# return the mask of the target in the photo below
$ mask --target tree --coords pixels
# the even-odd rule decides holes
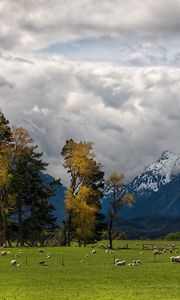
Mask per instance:
[[[113,246],[112,244],[113,238],[113,231],[115,222],[119,220],[120,219],[119,214],[119,212],[123,206],[127,204],[131,204],[134,200],[134,198],[132,194],[127,194],[123,195],[122,193],[122,189],[124,186],[123,182],[124,178],[123,174],[112,173],[106,181],[105,184],[105,190],[106,196],[109,202],[109,208],[107,214],[107,228],[109,240],[109,246],[111,250]]]
[[[65,205],[68,210],[73,212],[74,214],[74,221],[76,237],[78,238],[79,244],[80,246],[82,241],[84,242],[84,245],[86,245],[86,241],[94,236],[95,225],[96,213],[98,211],[98,207],[94,204],[88,204],[88,201],[91,196],[94,192],[92,189],[84,186],[82,186],[79,190],[76,195],[73,195],[72,191],[71,189],[67,189],[65,199]]]
[[[10,127],[8,126],[9,122],[4,116],[2,112],[0,112],[0,211],[2,223],[1,238],[1,243],[4,244],[8,241],[10,245],[10,242],[8,238],[8,226],[9,216],[14,204],[13,198],[11,194],[10,193],[10,185],[12,178],[12,170],[11,153],[12,155],[11,148],[12,148],[11,139],[12,134],[11,133]]]
[[[18,169],[18,172],[23,172],[20,175],[20,181],[22,184],[21,188],[19,191],[18,196],[20,200],[23,204],[24,208],[25,217],[23,221],[23,226],[24,230],[23,235],[23,239],[30,242],[33,247],[37,242],[42,242],[43,237],[42,234],[43,230],[54,227],[56,218],[52,215],[54,208],[48,202],[49,197],[53,195],[54,190],[43,183],[43,179],[40,173],[45,170],[48,164],[42,161],[42,153],[36,152],[37,146],[33,146],[31,154],[25,152],[21,160],[20,169]],[[22,177],[23,173],[23,181],[21,181]]]
[[[33,148],[32,143],[33,141],[26,129],[19,127],[13,126],[12,129],[12,137],[13,147],[12,151],[13,155],[13,179],[12,184],[13,192],[15,193],[16,197],[16,208],[15,213],[17,214],[18,224],[18,228],[17,243],[21,246],[25,245],[24,244],[23,233],[23,222],[22,218],[23,208],[25,204],[24,201],[24,189],[25,191],[24,182],[24,175],[26,171],[27,165],[27,161],[28,157],[32,154]]]
[[[78,201],[78,194],[80,190],[84,187],[88,188],[92,191],[86,195],[86,204],[90,206],[91,205],[97,205],[97,212],[100,208],[100,202],[99,200],[102,194],[103,180],[104,173],[101,170],[101,165],[96,162],[94,158],[93,147],[92,142],[83,142],[85,141],[76,142],[71,139],[71,140],[66,141],[66,143],[62,149],[61,153],[64,158],[64,166],[70,176],[70,191],[74,198]],[[65,197],[65,205],[68,216],[65,222],[64,227],[64,234],[67,241],[68,246],[70,246],[70,242],[73,236],[73,232],[77,232],[74,227],[75,225],[75,212],[74,208],[68,206]],[[87,206],[83,209],[87,208]]]

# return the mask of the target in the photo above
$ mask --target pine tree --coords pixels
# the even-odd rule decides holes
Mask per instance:
[[[8,237],[8,233],[9,217],[14,205],[14,200],[10,192],[10,186],[12,178],[12,170],[11,153],[12,155],[11,149],[12,151],[11,136],[12,136],[10,127],[8,126],[9,122],[4,116],[2,112],[0,112],[0,210],[2,225],[1,232],[1,236],[0,240],[1,244],[6,244],[7,240],[8,241],[10,245],[10,241]]]

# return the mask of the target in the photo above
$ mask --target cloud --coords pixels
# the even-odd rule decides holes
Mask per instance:
[[[57,177],[61,174],[65,178],[60,151],[66,140],[72,138],[76,140],[88,140],[93,141],[97,160],[102,163],[107,174],[113,171],[122,172],[129,178],[141,171],[147,164],[157,159],[163,150],[167,148],[180,153],[180,146],[178,132],[180,124],[179,115],[180,108],[179,93],[179,84],[180,69],[164,67],[134,67],[128,68],[116,66],[108,63],[94,63],[69,60],[59,56],[46,55],[42,57],[31,57],[31,64],[16,60],[6,60],[0,58],[3,82],[13,82],[13,89],[6,85],[0,84],[0,107],[12,124],[26,127],[43,152],[46,160],[50,162],[49,171]]]
[[[145,39],[144,44],[147,44],[147,39],[153,41],[158,38],[166,38],[171,39],[175,36],[179,36],[180,28],[180,22],[179,18],[180,10],[180,5],[178,0],[167,0],[165,4],[163,0],[154,1],[150,0],[146,1],[136,0],[118,1],[120,0],[106,0],[102,1],[88,0],[61,1],[51,0],[50,2],[46,0],[34,0],[30,1],[16,0],[2,0],[0,6],[1,27],[0,32],[1,49],[6,50],[21,51],[26,51],[37,50],[58,42],[90,37],[98,38],[104,36],[123,38],[124,43],[126,43],[126,39],[130,37],[134,39],[141,37]]]

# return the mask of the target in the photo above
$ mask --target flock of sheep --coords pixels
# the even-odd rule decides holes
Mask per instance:
[[[133,259],[132,262],[126,263],[126,261],[125,259],[121,260],[117,258],[115,258],[115,251],[113,251],[109,249],[102,244],[99,244],[99,248],[101,248],[105,249],[105,253],[108,254],[114,254],[114,265],[118,267],[124,266],[126,265],[136,267],[141,265],[142,263],[140,259]],[[174,252],[177,253],[177,250],[175,249],[176,245],[176,243],[174,242],[171,244],[164,243],[164,248],[165,249],[161,250],[157,248],[152,250],[152,255],[153,253],[154,258],[168,251],[170,253]],[[18,250],[18,253],[14,254],[16,259],[12,259],[10,262],[11,265],[15,267],[20,267],[22,263],[18,263],[17,260],[15,260],[19,258],[20,258],[23,253],[23,250]],[[41,248],[37,249],[38,253],[42,253],[46,255],[45,256],[45,259],[44,260],[40,260],[38,264],[41,265],[45,265],[46,261],[46,259],[50,259],[51,257],[51,255],[49,253],[45,254],[45,253],[45,251]],[[175,263],[180,263],[180,256],[171,256],[170,258],[170,262]],[[11,253],[9,252],[11,251],[4,250],[0,252],[0,256],[5,256]],[[95,250],[94,248],[91,252],[92,255],[95,255],[97,252],[96,248]],[[80,263],[85,262],[85,259],[81,259],[80,262]],[[86,253],[85,258],[89,257],[89,254],[87,254]],[[141,255],[143,254],[142,250],[139,254]]]
[[[17,261],[18,260],[14,259],[10,261],[11,266],[17,267],[21,267],[21,263],[17,263]],[[5,256],[10,254],[12,252],[5,250],[4,250],[0,252],[0,256]],[[15,253],[15,257],[18,258],[20,258],[23,253],[23,250],[18,250],[18,253]],[[41,260],[40,262],[39,260],[39,265],[44,265],[46,261],[45,260]],[[38,249],[38,253],[44,253],[44,250],[40,248]],[[50,259],[51,257],[49,253],[46,254],[46,259]]]

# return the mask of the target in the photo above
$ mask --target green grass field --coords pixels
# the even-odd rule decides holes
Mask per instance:
[[[152,243],[150,241],[146,242],[138,241],[139,245],[136,245],[136,241],[127,241],[130,249],[126,250],[114,250],[114,254],[105,254],[105,250],[96,246],[97,253],[93,255],[91,246],[84,248],[73,247],[69,248],[58,247],[50,248],[44,248],[45,253],[50,253],[51,257],[48,261],[46,258],[46,266],[40,266],[38,261],[45,260],[46,254],[38,253],[37,248],[23,249],[23,253],[20,258],[16,259],[14,254],[18,252],[17,248],[7,249],[11,252],[6,256],[0,256],[0,300],[21,299],[26,299],[39,300],[43,299],[52,300],[58,299],[63,300],[78,299],[101,300],[109,300],[120,299],[131,300],[140,299],[144,300],[161,299],[180,299],[180,264],[174,264],[169,262],[170,253],[165,253],[157,258],[155,262],[153,258],[152,250],[143,250],[142,249],[142,244]],[[113,264],[115,254],[115,258],[124,259],[128,263],[135,259],[141,259],[142,265],[137,267],[127,266],[117,267]],[[10,265],[11,259],[15,259],[23,265],[18,268]],[[127,242],[118,241],[114,243],[115,248],[124,246]],[[163,247],[163,241],[158,241],[155,245]],[[62,257],[61,253],[63,253],[64,261],[64,267],[62,264]],[[177,247],[180,251],[180,243],[177,243]],[[79,262],[84,259],[86,262]],[[143,251],[143,255],[139,253]],[[88,254],[87,258],[84,257]]]

